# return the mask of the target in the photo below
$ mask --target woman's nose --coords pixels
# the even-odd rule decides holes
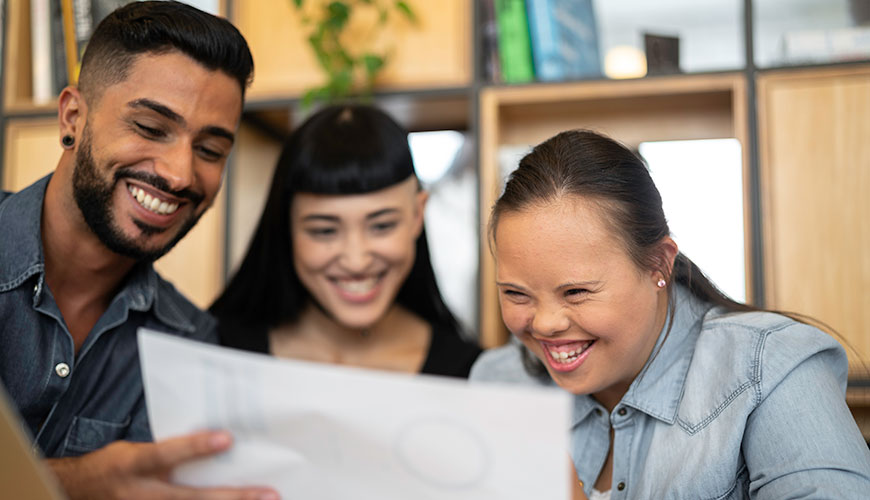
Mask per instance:
[[[536,309],[532,318],[531,325],[532,333],[544,336],[553,336],[565,331],[570,327],[570,321],[563,308],[557,304],[541,304]]]
[[[345,240],[341,253],[339,262],[346,270],[356,273],[361,273],[367,271],[373,260],[373,255],[368,240],[364,236],[358,235],[350,235]]]

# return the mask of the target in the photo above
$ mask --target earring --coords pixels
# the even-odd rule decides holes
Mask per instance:
[[[663,279],[659,279],[656,284],[658,288],[663,288],[666,286],[667,282],[662,278]]]
[[[64,135],[61,140],[62,145],[65,149],[69,149],[73,147],[75,140],[73,136],[71,135]]]

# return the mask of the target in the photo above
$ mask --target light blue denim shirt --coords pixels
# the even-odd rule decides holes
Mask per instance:
[[[41,226],[43,199],[49,176],[15,194],[0,192],[0,352],[0,378],[39,449],[48,457],[76,456],[94,450],[116,440],[146,441],[152,439],[146,412],[135,331],[141,326],[209,342],[217,342],[216,324],[213,318],[190,303],[167,282],[160,278],[149,263],[139,263],[129,274],[77,353],[71,336],[45,279]]]
[[[574,398],[571,456],[588,496],[605,461],[610,444],[610,427],[614,429],[612,500],[647,498],[665,499],[822,498],[855,499],[870,498],[870,453],[844,400],[848,366],[844,350],[833,338],[817,329],[774,313],[724,313],[690,295],[687,290],[679,286],[673,326],[669,333],[662,332],[648,364],[611,413],[590,396],[580,395]],[[470,380],[553,385],[549,377],[537,379],[525,374],[517,345],[510,345],[485,352],[473,367]]]

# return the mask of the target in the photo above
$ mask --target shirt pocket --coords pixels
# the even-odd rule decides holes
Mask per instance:
[[[65,440],[61,456],[75,456],[91,452],[122,438],[126,435],[131,423],[129,415],[123,422],[112,422],[78,416],[74,416],[73,420]]]

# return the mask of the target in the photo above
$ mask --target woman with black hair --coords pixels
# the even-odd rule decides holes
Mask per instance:
[[[221,340],[224,345],[291,358],[405,372],[466,377],[481,348],[461,338],[459,324],[442,299],[432,270],[423,223],[423,212],[427,197],[415,174],[406,131],[384,112],[366,105],[329,106],[312,115],[284,141],[264,211],[239,270],[209,310],[218,318]]]

